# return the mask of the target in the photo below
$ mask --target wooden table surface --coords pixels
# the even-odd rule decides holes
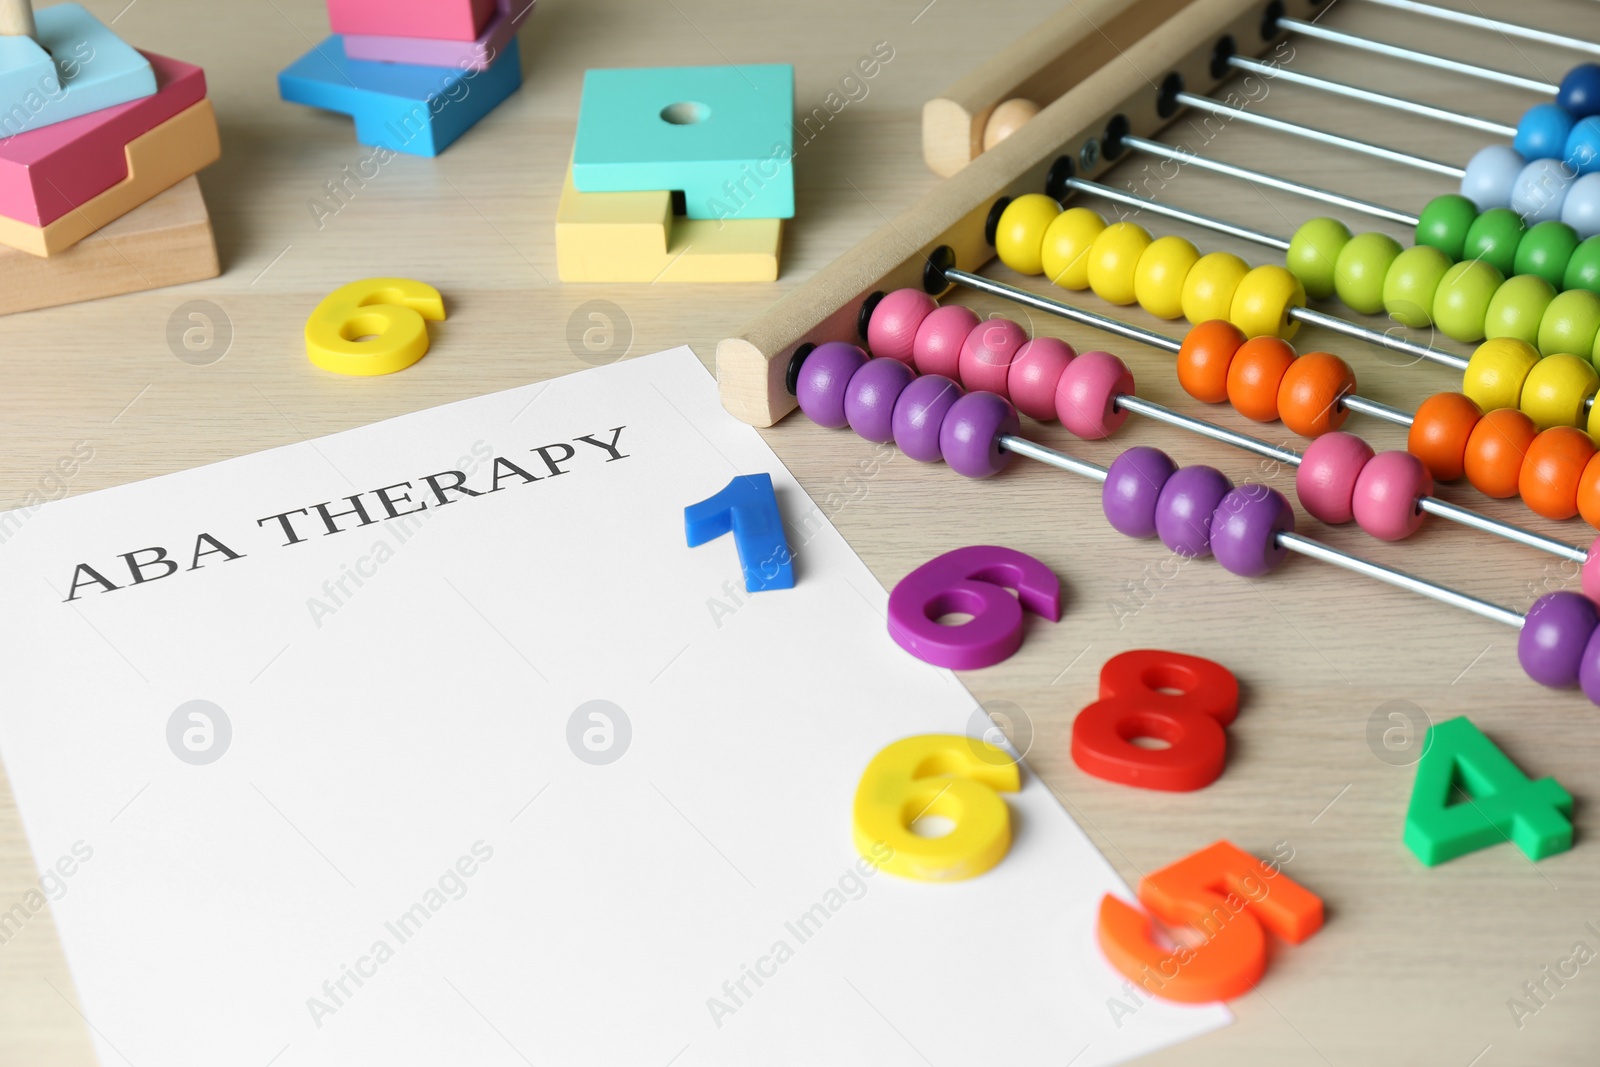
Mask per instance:
[[[368,173],[348,120],[279,102],[273,76],[328,31],[319,0],[86,0],[133,44],[204,65],[222,126],[224,158],[202,175],[225,271],[213,282],[10,317],[0,339],[0,503],[21,505],[164,474],[686,342],[710,365],[717,342],[936,184],[920,157],[920,104],[1054,10],[1049,0],[821,0],[795,5],[695,1],[543,0],[522,36],[525,87],[437,161],[400,156]],[[1600,962],[1582,968],[1518,1023],[1507,1003],[1583,944],[1600,952],[1600,849],[1594,844],[1600,764],[1596,711],[1579,693],[1541,690],[1520,673],[1511,629],[1302,559],[1252,582],[1110,531],[1089,483],[1027,462],[984,484],[900,458],[861,476],[864,442],[793,417],[763,433],[886,586],[936,553],[971,543],[1005,544],[1038,556],[1064,578],[1068,609],[1059,625],[1031,625],[1025,649],[1003,665],[965,676],[975,697],[1004,712],[1030,761],[1129,882],[1220,837],[1260,854],[1293,850],[1286,872],[1326,900],[1327,927],[1301,947],[1274,946],[1267,980],[1235,1004],[1237,1024],[1145,1060],[1153,1064],[1592,1064]],[[793,62],[799,111],[854,97],[797,156],[798,200],[779,283],[717,286],[561,286],[556,276],[552,225],[586,66]],[[1079,773],[1066,754],[1073,715],[1093,697],[1100,663],[1135,646],[1180,650],[1219,659],[1238,674],[1245,693],[1225,777],[1199,794],[1167,795],[1114,786]],[[1535,865],[1508,844],[1425,870],[1400,843],[1422,724],[1467,714],[1533,777],[1553,775],[1577,797],[1575,849]],[[370,275],[416,276],[444,291],[450,311],[426,360],[396,376],[361,381],[319,373],[305,359],[301,325],[319,298],[346,281]],[[47,1067],[94,1063],[68,970],[46,911],[0,943],[0,1063]],[[1572,565],[1438,521],[1404,544],[1379,545],[1355,528],[1325,529],[1302,515],[1302,532],[1520,610],[1544,590],[1576,586]],[[1210,155],[1291,174],[1414,212],[1447,180],[1230,125],[1210,136],[1181,123],[1165,135]],[[1462,163],[1486,136],[1273,82],[1254,108]],[[1289,64],[1513,123],[1535,97],[1301,40]],[[1576,55],[1341,0],[1325,23],[1558,81]],[[1117,183],[1286,236],[1317,207],[1187,167],[1172,181],[1144,180],[1136,158],[1112,175]],[[1292,471],[1134,418],[1113,442],[1072,443],[1057,426],[1029,432],[1102,464],[1135,442],[1289,490]],[[1364,395],[1406,408],[1460,380],[1312,329],[1296,343],[1340,351],[1357,367]],[[1175,383],[1169,356],[983,299],[970,302],[1086,347],[1111,347],[1131,363],[1147,396],[1196,413]],[[1482,11],[1600,39],[1600,8],[1588,0],[1482,0]],[[0,801],[0,912],[22,899],[38,878],[8,790]],[[1453,484],[1439,494],[1584,544],[1587,526],[1551,523]],[[1266,263],[1272,251],[1151,218],[1149,226]],[[841,80],[881,41],[894,56],[865,88]],[[1404,447],[1399,429],[1356,418],[1350,426],[1382,447]],[[1206,416],[1248,430],[1240,416],[1214,408]],[[608,314],[612,335],[583,334]],[[1257,433],[1295,445],[1280,425]],[[1176,333],[1135,310],[1122,316]],[[65,476],[59,461],[89,455]]]

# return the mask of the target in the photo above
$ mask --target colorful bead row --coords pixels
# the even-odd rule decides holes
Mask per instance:
[[[1529,226],[1519,214],[1503,206],[1480,212],[1476,204],[1462,195],[1446,194],[1434,198],[1421,210],[1415,230],[1415,245],[1435,247],[1453,262],[1478,258],[1490,263],[1505,276],[1537,275],[1557,291],[1578,288],[1600,293],[1600,235],[1582,235],[1571,226],[1559,221],[1545,221]]]
[[[1073,290],[1092,289],[1099,297],[1122,307],[1136,303],[1163,319],[1187,318],[1191,323],[1227,318],[1249,336],[1292,337],[1300,324],[1288,314],[1292,307],[1304,306],[1306,293],[1300,282],[1285,268],[1269,265],[1251,268],[1239,257],[1219,251],[1202,256],[1192,243],[1176,235],[1155,239],[1139,225],[1125,221],[1108,224],[1099,214],[1079,206],[1064,211],[1055,200],[1042,194],[1026,194],[1009,202],[996,225],[994,244],[1000,260],[1019,274],[1044,275],[1060,287]]]
[[[868,440],[896,443],[906,454],[923,461],[945,460],[955,471],[971,478],[985,478],[1005,468],[1015,455],[1002,446],[1002,438],[1020,433],[1018,411],[1003,397],[986,391],[963,392],[957,383],[937,374],[918,377],[898,359],[869,359],[857,346],[831,341],[812,350],[801,365],[796,392],[802,410],[818,424],[834,428],[849,425]],[[1155,535],[1174,553],[1191,558],[1210,555],[1232,573],[1253,578],[1273,571],[1287,555],[1278,535],[1295,531],[1295,513],[1284,495],[1260,483],[1234,486],[1224,474],[1205,465],[1180,468],[1165,452],[1141,446],[1124,451],[1110,466],[1102,489],[1102,507],[1109,523],[1120,532],[1143,539]],[[1543,596],[1531,607],[1518,639],[1519,663],[1537,683],[1554,687],[1581,686],[1590,700],[1600,705],[1600,614],[1589,597],[1562,591]],[[1301,470],[1314,463],[1336,484],[1335,499],[1341,497],[1351,469],[1367,470],[1382,460],[1349,434],[1329,434],[1329,456],[1307,454]],[[1412,489],[1401,479],[1398,496],[1410,507]]]
[[[1490,145],[1474,155],[1464,169],[1459,191],[1481,208],[1509,207],[1532,222],[1561,219],[1588,237],[1600,231],[1600,179],[1592,176],[1600,172],[1600,117],[1589,117],[1576,121],[1556,104],[1537,105],[1524,115],[1512,145]]]

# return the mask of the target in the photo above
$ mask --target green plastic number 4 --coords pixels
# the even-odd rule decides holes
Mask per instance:
[[[1533,861],[1570,849],[1572,842],[1572,797],[1553,777],[1532,781],[1466,717],[1458,717],[1430,727],[1419,763],[1405,823],[1404,842],[1423,864],[1432,866],[1510,839]],[[1452,794],[1459,786],[1467,798],[1451,804]]]

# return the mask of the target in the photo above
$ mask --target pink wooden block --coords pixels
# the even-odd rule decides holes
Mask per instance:
[[[0,140],[0,215],[34,226],[46,226],[127,178],[126,144],[202,100],[206,94],[205,75],[200,67],[151,53],[141,53],[150,61],[158,87],[156,94]]]
[[[461,41],[388,35],[346,34],[342,38],[346,55],[353,59],[458,68],[464,70],[484,70],[500,56],[535,7],[537,0],[497,0],[496,9],[483,33],[474,41]]]
[[[480,35],[494,7],[495,0],[328,0],[328,9],[332,30],[336,33],[430,38],[472,42]]]

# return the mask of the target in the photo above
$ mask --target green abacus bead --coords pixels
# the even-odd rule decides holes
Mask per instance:
[[[1311,219],[1297,229],[1291,240],[1286,255],[1286,266],[1302,283],[1309,298],[1324,300],[1334,292],[1336,263],[1340,252],[1352,238],[1350,230],[1341,222],[1331,218],[1322,217]]]
[[[1494,208],[1480,214],[1469,228],[1461,259],[1480,259],[1494,266],[1503,276],[1513,272],[1516,251],[1525,229],[1522,219],[1508,208]]]
[[[1543,316],[1538,336],[1538,348],[1542,355],[1565,353],[1586,356],[1591,352],[1600,329],[1600,295],[1581,289],[1565,291],[1554,298]]]
[[[1585,290],[1600,294],[1600,234],[1587,239],[1580,244],[1569,259],[1561,285],[1562,290]]]
[[[1493,297],[1505,280],[1504,275],[1487,261],[1469,258],[1447,269],[1436,291],[1433,307],[1434,322],[1443,333],[1457,341],[1475,342],[1483,339],[1488,308]]]
[[[1406,327],[1421,328],[1432,324],[1432,309],[1436,292],[1452,261],[1442,250],[1426,245],[1418,245],[1401,253],[1390,266],[1383,285],[1383,304],[1390,317]]]
[[[1374,314],[1384,308],[1383,285],[1390,267],[1402,251],[1400,244],[1388,235],[1378,232],[1369,232],[1351,237],[1337,256],[1334,281],[1340,301],[1361,314]]]
[[[1484,336],[1489,339],[1508,337],[1536,346],[1540,325],[1545,311],[1556,295],[1554,287],[1538,274],[1526,274],[1506,279],[1490,301],[1484,324]]]
[[[1518,275],[1537,275],[1554,287],[1560,287],[1571,256],[1580,243],[1577,233],[1570,225],[1554,220],[1548,220],[1532,226],[1522,237],[1515,252],[1513,274]]]
[[[1415,244],[1430,246],[1442,251],[1453,261],[1461,259],[1469,228],[1478,215],[1478,209],[1471,200],[1457,194],[1446,194],[1432,199],[1420,214],[1415,233]]]

